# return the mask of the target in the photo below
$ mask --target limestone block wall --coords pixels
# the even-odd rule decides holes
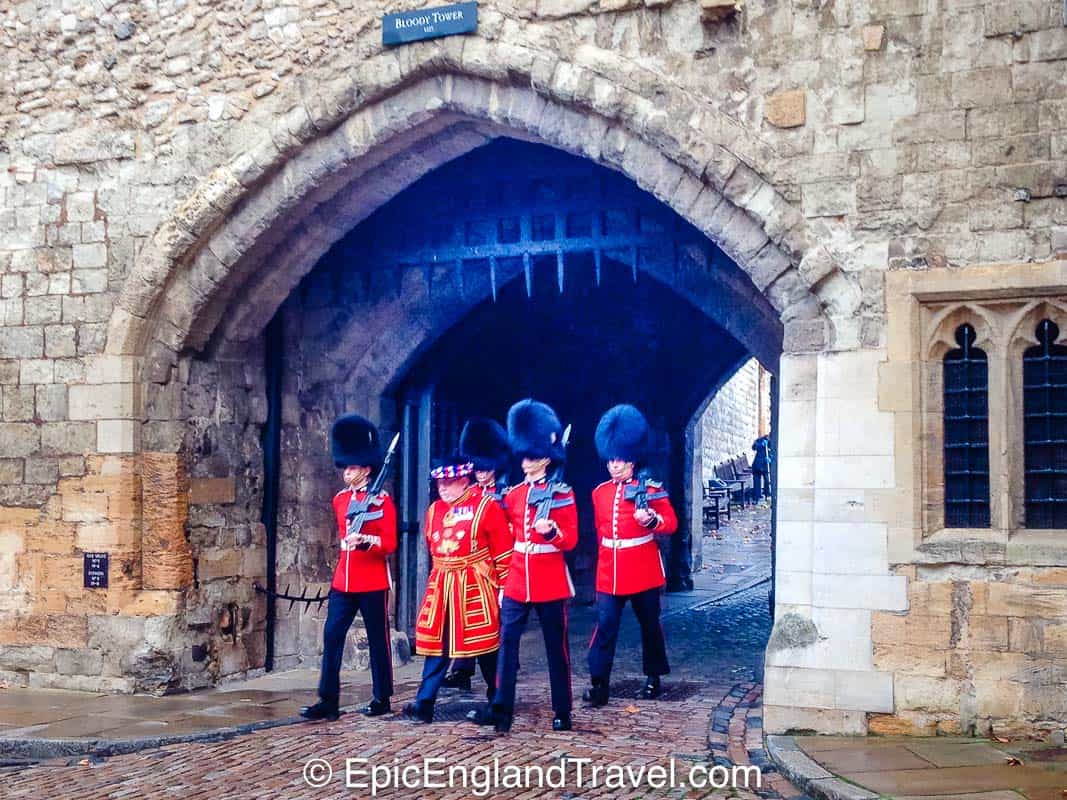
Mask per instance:
[[[1067,542],[1061,529],[1027,529],[1023,503],[1024,453],[1021,358],[1040,319],[1067,322],[1063,309],[1067,286],[1067,259],[1040,264],[1004,264],[958,272],[944,268],[889,276],[889,347],[886,361],[879,366],[879,408],[893,415],[897,437],[896,466],[900,501],[888,516],[891,573],[908,581],[908,613],[878,612],[872,618],[873,657],[876,668],[893,672],[896,703],[891,713],[870,718],[870,729],[882,733],[1013,735],[1061,730],[1067,717],[1067,704],[1058,688],[1062,681],[1062,618],[1067,605]],[[991,523],[986,529],[945,527],[941,421],[942,359],[957,327],[965,322],[982,330],[981,346],[988,358],[989,448]]]
[[[885,351],[870,350],[782,358],[779,418],[782,434],[779,438],[776,600],[776,624],[766,656],[765,720],[771,731],[798,728],[865,733],[869,712],[891,712],[895,706],[894,675],[873,659],[872,615],[883,612],[908,610],[907,578],[891,572],[888,554],[888,516],[898,495],[894,462],[895,436],[893,416],[878,407],[877,376]],[[788,632],[807,629],[809,636],[794,639]]]
[[[753,456],[751,449],[752,443],[761,433],[769,433],[770,407],[769,378],[754,358],[745,363],[717,392],[704,411],[701,423],[703,427],[701,455],[703,480],[714,478],[713,465],[742,454],[747,454],[750,462]]]

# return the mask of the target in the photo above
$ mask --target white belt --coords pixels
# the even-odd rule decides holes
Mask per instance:
[[[528,554],[539,554],[559,552],[558,548],[549,544],[536,543],[528,541],[517,541],[512,549],[516,552]]]
[[[613,549],[624,549],[639,546],[653,541],[654,537],[651,533],[640,537],[628,539],[617,539],[605,537],[601,539],[601,545]]]

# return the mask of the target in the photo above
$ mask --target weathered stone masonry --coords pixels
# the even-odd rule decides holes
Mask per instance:
[[[713,469],[716,464],[745,453],[751,462],[754,455],[750,447],[757,436],[768,433],[770,424],[769,375],[754,359],[742,366],[729,381],[721,387],[708,405],[702,417],[702,477],[706,480],[715,477]]]
[[[264,611],[251,586],[264,572],[259,433],[266,416],[262,328],[331,244],[418,175],[499,135],[530,137],[622,170],[721,245],[769,301],[784,327],[780,387],[778,612],[811,620],[819,636],[767,654],[766,729],[867,730],[1063,725],[1067,710],[1026,658],[1054,665],[1056,640],[1048,625],[1067,593],[1054,574],[1059,551],[1035,556],[1002,532],[1012,569],[1000,569],[996,551],[922,547],[923,441],[914,425],[922,411],[918,344],[894,345],[893,329],[928,290],[902,288],[886,308],[886,275],[973,275],[969,293],[1009,289],[1031,268],[980,265],[1046,263],[1043,280],[1025,284],[1027,298],[1062,294],[1067,208],[1055,187],[1067,183],[1067,36],[1060,2],[953,0],[858,0],[852,3],[589,0],[483,2],[478,33],[382,51],[378,21],[384,5],[336,0],[129,3],[29,1],[0,11],[0,388],[0,678],[19,684],[125,691],[201,685],[262,668]],[[420,285],[412,275],[404,296],[387,301],[345,335],[383,339],[383,351],[357,365],[323,352],[316,376],[286,375],[283,448],[303,479],[288,487],[280,527],[323,524],[285,511],[318,503],[328,475],[323,425],[342,406],[383,418],[378,396],[408,355],[455,320],[419,321]],[[81,590],[82,551],[111,552],[111,589]],[[278,632],[293,663],[317,646],[314,622]],[[282,572],[304,558],[312,572],[322,559],[305,549],[278,554]],[[995,660],[970,656],[981,625],[988,652],[1030,654]],[[731,326],[753,351],[765,346],[738,315]],[[315,325],[307,306],[298,314],[293,326]],[[937,291],[950,300],[958,285],[947,279]],[[1007,682],[1018,704],[997,703]],[[1044,638],[1012,639],[1037,626]],[[332,389],[301,393],[302,382]]]

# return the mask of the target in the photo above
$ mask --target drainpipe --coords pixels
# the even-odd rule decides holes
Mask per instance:
[[[781,371],[779,366],[779,372],[770,375],[771,448],[772,460],[770,465],[771,497],[771,581],[769,596],[770,612],[773,623],[775,616],[775,595],[777,560],[777,527],[779,500],[778,482],[779,442],[779,384],[778,375]]]
[[[279,310],[268,325],[265,334],[265,362],[266,396],[268,409],[267,420],[261,435],[261,442],[263,453],[264,489],[262,515],[261,519],[266,531],[266,635],[265,670],[272,671],[274,667],[276,604],[276,554],[280,464],[282,383],[284,334],[282,311]]]

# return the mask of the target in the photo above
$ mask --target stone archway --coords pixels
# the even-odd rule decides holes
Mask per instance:
[[[687,584],[690,523],[700,527],[699,487],[694,502],[687,486],[685,429],[695,410],[752,352],[773,366],[779,359],[783,329],[776,312],[733,262],[704,236],[620,174],[554,149],[512,140],[498,140],[455,159],[403,191],[334,246],[286,301],[282,314],[285,333],[284,362],[300,375],[298,432],[295,412],[287,415],[289,451],[284,470],[302,484],[320,480],[318,489],[298,492],[309,503],[283,517],[296,521],[315,518],[317,498],[329,494],[337,479],[322,455],[328,450],[327,432],[332,416],[344,408],[372,415],[391,433],[404,427],[405,463],[420,461],[408,448],[421,436],[405,426],[401,404],[425,423],[430,415],[411,407],[409,372],[426,364],[455,358],[456,350],[430,355],[448,340],[463,339],[473,330],[496,329],[476,350],[493,368],[433,396],[457,403],[464,411],[503,416],[508,404],[524,392],[545,393],[576,427],[578,475],[569,476],[583,494],[599,481],[590,437],[603,403],[634,401],[659,420],[665,451],[657,473],[675,485],[677,509],[693,507],[681,534],[672,540],[669,576],[676,587]],[[561,356],[510,372],[521,352],[503,342],[524,339],[531,323],[519,324],[535,308],[557,315],[549,330],[572,330],[566,342],[547,333],[538,346]],[[422,480],[403,479],[401,521],[416,525],[425,504]],[[304,585],[324,578],[296,557],[283,559],[278,570],[282,584]],[[619,314],[632,315],[642,336],[630,359],[599,327],[626,334]],[[325,549],[321,560],[329,560],[329,540],[311,537],[298,525],[285,528],[285,536]],[[495,240],[499,224],[505,221],[526,232],[515,244]],[[638,380],[629,363],[650,357],[646,372],[656,388]],[[590,355],[614,367],[599,375],[585,361]],[[596,557],[583,534],[583,559]],[[574,378],[560,382],[556,376],[568,374],[564,364],[573,365]],[[535,236],[535,219],[553,223]],[[531,300],[531,282],[545,289]],[[674,343],[665,350],[656,343],[671,336]],[[488,259],[493,252],[498,263],[494,274]],[[524,269],[525,256],[532,253],[529,274]],[[617,300],[604,305],[609,289]],[[576,404],[574,392],[589,399]],[[465,368],[461,358],[451,371]]]
[[[109,324],[107,353],[148,357],[149,377],[158,379],[182,348],[204,346],[236,290],[256,292],[256,309],[276,308],[325,248],[402,186],[435,167],[501,133],[528,136],[619,169],[703,231],[736,260],[772,302],[797,339],[797,349],[817,349],[829,343],[821,306],[828,306],[832,316],[847,315],[859,294],[839,269],[829,251],[814,242],[802,217],[757,171],[720,146],[704,142],[672,158],[633,131],[647,128],[652,120],[640,118],[631,123],[614,120],[530,88],[461,75],[446,74],[422,79],[365,104],[347,118],[323,120],[314,126],[302,106],[289,116],[305,119],[295,135],[288,132],[295,120],[283,119],[271,138],[294,137],[304,146],[289,159],[280,156],[263,166],[248,152],[216,170],[155,235],[138,258]],[[271,253],[275,265],[266,276],[251,277],[263,253]],[[228,336],[246,340],[254,329],[231,321]],[[345,95],[339,89],[334,102],[342,105]],[[330,122],[333,130],[313,139]]]
[[[248,153],[217,169],[161,228],[140,254],[110,321],[105,364],[110,378],[133,398],[108,422],[121,427],[121,450],[146,463],[150,453],[165,452],[165,470],[181,469],[180,451],[193,463],[196,485],[210,484],[225,461],[212,437],[212,422],[183,407],[180,413],[161,411],[175,392],[194,406],[198,394],[191,384],[212,382],[262,393],[262,377],[248,361],[270,318],[330,246],[392,196],[430,170],[503,135],[546,143],[622,172],[713,241],[739,266],[732,292],[747,292],[765,304],[783,329],[786,352],[817,352],[831,345],[834,317],[848,314],[859,298],[851,278],[839,270],[828,248],[814,243],[803,219],[755,170],[724,148],[676,130],[670,147],[652,130],[676,123],[645,107],[646,115],[609,118],[550,87],[531,88],[473,76],[445,73],[397,84],[352,112],[341,91],[330,124],[312,125],[304,107],[279,123],[271,138],[288,142],[290,149],[267,166]],[[225,599],[247,608],[248,625],[259,616],[248,581],[240,589],[200,585],[191,575],[257,575],[252,554],[235,566],[228,548],[208,544],[194,555],[175,530],[192,529],[199,540],[213,541],[203,513],[195,509],[160,533],[147,515],[143,521],[142,564],[170,559],[177,566],[151,588],[182,591],[194,625],[210,625],[210,608]],[[243,430],[228,432],[230,448],[256,448],[252,432],[266,412],[254,398],[221,411],[244,422]],[[410,335],[392,339],[398,352],[432,333],[416,315],[403,313],[406,298],[401,292],[389,313],[411,321]],[[259,657],[227,645],[213,662],[224,675],[244,670]],[[341,404],[381,418],[369,384]],[[369,362],[362,373],[380,387],[389,380],[388,369]],[[248,494],[236,493],[237,504],[255,505],[256,487]],[[247,539],[257,547],[262,537],[253,525]]]

